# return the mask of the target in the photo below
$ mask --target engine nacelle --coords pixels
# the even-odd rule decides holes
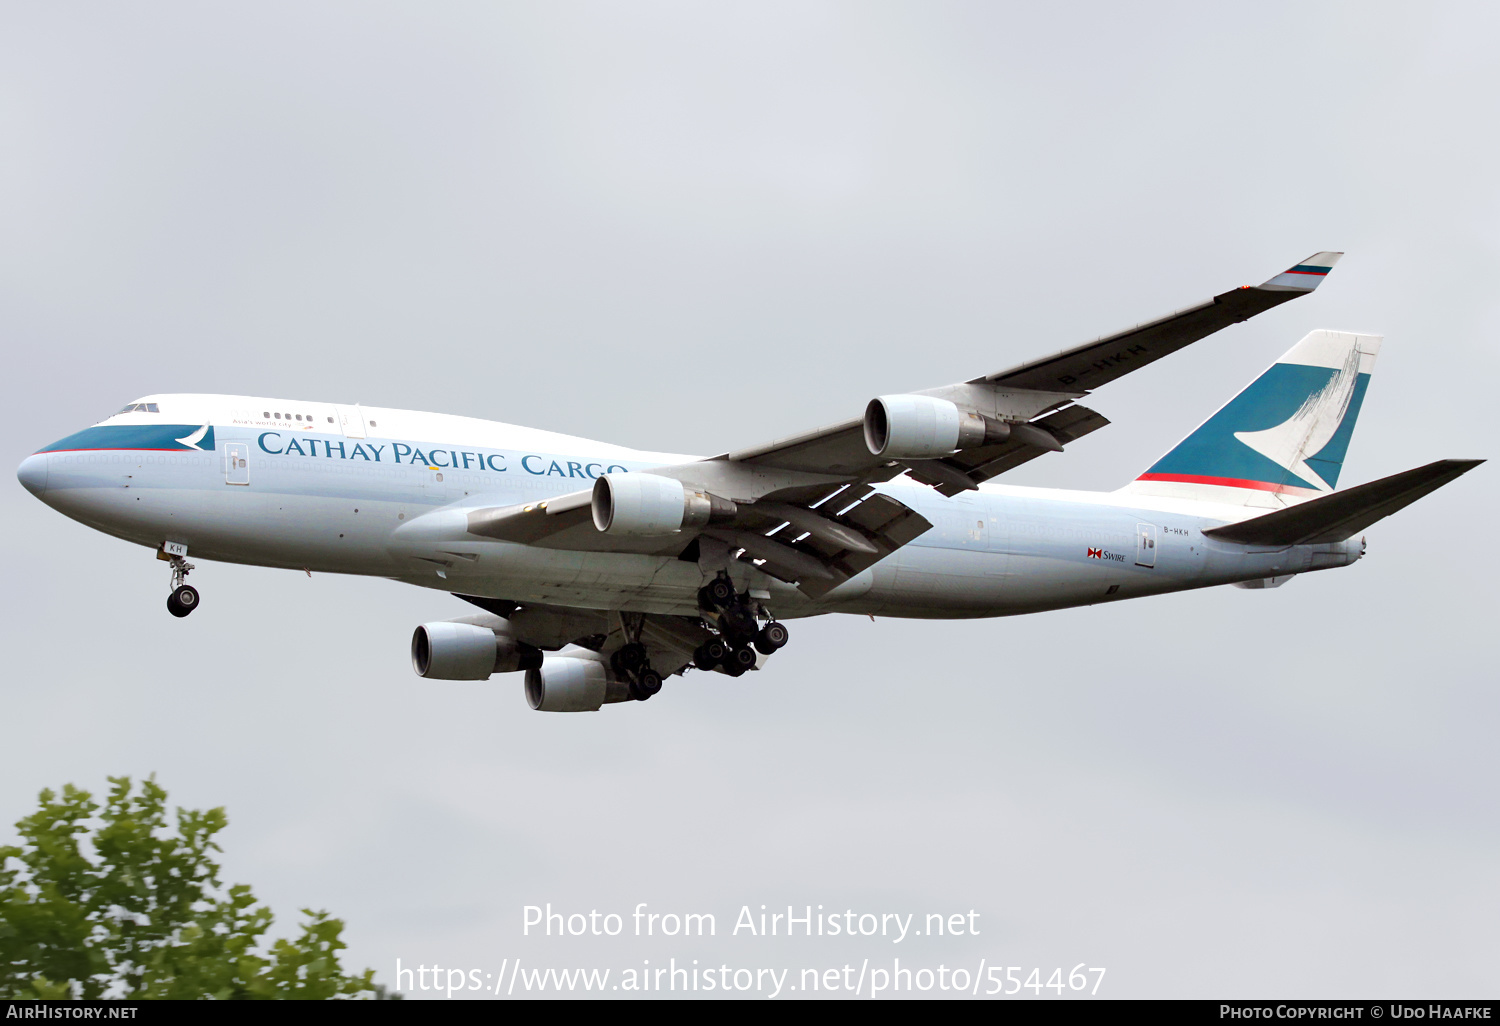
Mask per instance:
[[[711,522],[731,519],[738,509],[733,502],[690,487],[675,479],[644,473],[610,473],[596,479],[592,497],[592,515],[597,531],[616,536],[657,537],[678,533],[685,529],[705,526]]]
[[[525,678],[525,694],[529,706],[535,711],[564,712],[597,711],[609,696],[609,671],[601,660],[586,657],[558,656],[549,654],[538,668],[528,669]]]
[[[925,459],[940,458],[959,450],[1002,441],[1010,435],[1006,424],[963,410],[950,401],[922,395],[879,396],[868,404],[864,417],[864,436],[868,449],[873,455],[896,459]]]
[[[542,665],[542,654],[540,650],[489,628],[463,622],[435,622],[418,626],[413,635],[411,647],[414,670],[424,678],[450,680],[483,680],[496,673],[528,669]]]

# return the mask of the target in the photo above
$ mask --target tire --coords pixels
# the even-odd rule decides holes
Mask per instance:
[[[728,579],[720,577],[710,582],[701,589],[701,594],[709,599],[711,606],[722,608],[732,603],[736,596],[733,585]]]
[[[787,643],[789,636],[787,629],[778,622],[772,622],[764,627],[758,634],[754,642],[754,647],[763,654],[769,656],[781,648]]]
[[[701,646],[714,664],[721,664],[727,659],[729,652],[729,647],[721,638],[712,638]]]
[[[718,665],[718,660],[713,657],[709,651],[709,645],[706,643],[697,648],[694,653],[694,666],[700,670],[711,670]]]
[[[633,689],[637,695],[638,700],[645,701],[661,691],[663,686],[663,680],[660,674],[648,666],[641,670],[638,676]]]
[[[197,608],[200,603],[200,597],[196,589],[188,585],[182,585],[170,594],[167,601],[168,611],[175,617],[186,617]]]
[[[735,647],[725,664],[739,668],[740,672],[744,672],[754,668],[757,663],[756,652],[748,647]]]
[[[618,674],[632,674],[646,664],[646,652],[644,646],[638,643],[631,643],[620,648],[611,657],[611,664]]]

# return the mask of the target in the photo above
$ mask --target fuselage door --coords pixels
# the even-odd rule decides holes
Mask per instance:
[[[225,448],[225,479],[227,484],[234,485],[246,485],[250,484],[248,464],[249,447],[247,443],[226,443]]]
[[[346,437],[354,439],[364,439],[366,435],[366,426],[362,410],[357,405],[353,407],[340,406],[336,407],[341,428]]]
[[[1154,567],[1156,559],[1156,531],[1154,525],[1144,524],[1138,524],[1136,532],[1136,565],[1146,567]]]

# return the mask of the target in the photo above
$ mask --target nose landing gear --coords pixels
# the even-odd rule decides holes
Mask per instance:
[[[172,565],[172,590],[167,600],[167,608],[170,614],[179,618],[188,616],[200,604],[200,596],[195,588],[185,583],[188,573],[195,567],[181,555],[172,555],[167,557]]]

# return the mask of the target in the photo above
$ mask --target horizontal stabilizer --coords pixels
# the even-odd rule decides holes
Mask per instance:
[[[1283,546],[1340,542],[1349,538],[1381,519],[1401,509],[1479,465],[1484,460],[1441,460],[1424,466],[1317,498],[1249,520],[1204,531],[1206,535],[1223,541],[1260,546]]]

